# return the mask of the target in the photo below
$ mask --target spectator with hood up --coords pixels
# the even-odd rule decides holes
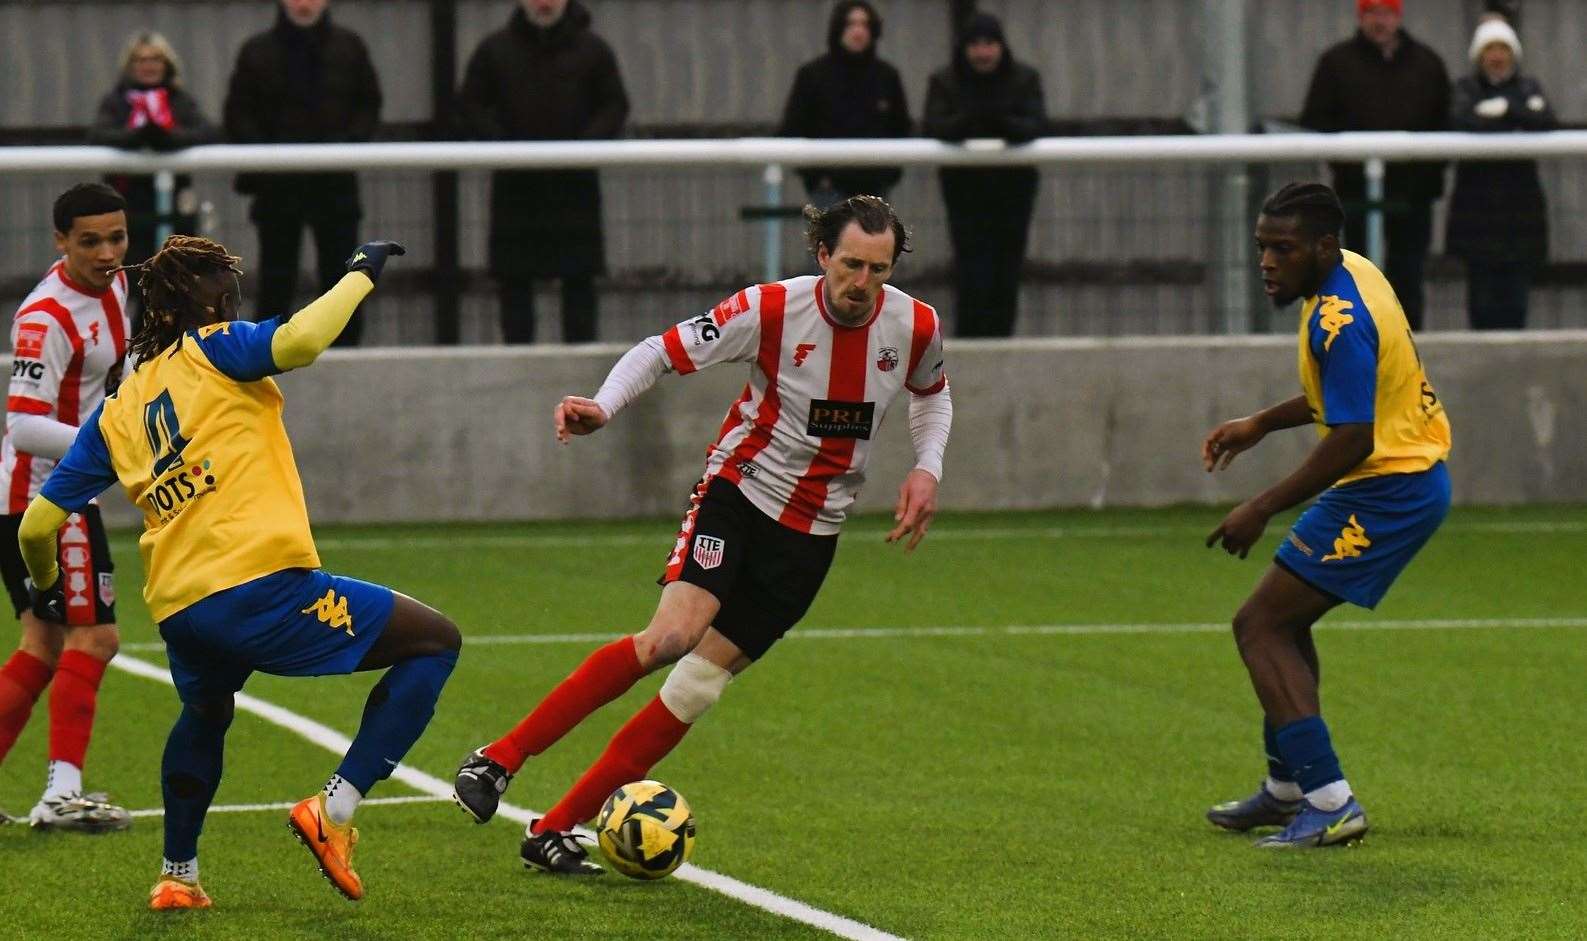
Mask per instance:
[[[468,63],[457,101],[464,133],[473,138],[489,140],[599,140],[619,137],[629,112],[629,102],[613,51],[591,28],[591,13],[577,0],[520,0],[506,25],[481,41]],[[606,270],[598,172],[591,169],[499,170],[492,175],[490,206],[490,272],[498,279],[502,336],[508,344],[531,343],[535,340],[534,280],[561,279],[563,342],[592,342],[597,336],[597,297],[594,278]]]
[[[374,136],[382,101],[379,83],[364,42],[357,34],[332,22],[327,0],[280,0],[275,26],[248,39],[238,53],[224,108],[227,137],[233,143],[365,142]],[[362,214],[357,177],[349,171],[282,174],[245,173],[236,177],[237,192],[254,196],[250,216],[259,231],[257,319],[290,314],[297,282],[299,253],[304,226],[314,231],[319,293],[330,290],[345,273],[344,261],[359,244],[358,227]],[[335,344],[355,346],[362,331],[363,317],[351,319]]]
[[[1033,167],[944,168],[939,173],[956,263],[956,335],[964,337],[1011,336],[1017,313],[1018,293],[1039,177]],[[1011,144],[1026,143],[1044,134],[1047,122],[1040,75],[1035,69],[1015,60],[1007,47],[1000,22],[989,13],[972,14],[960,31],[953,63],[930,77],[923,124],[926,135],[955,143],[972,138],[1000,138]]]
[[[866,0],[844,0],[834,6],[829,20],[827,53],[800,66],[786,104],[779,136],[822,139],[893,138],[910,136],[912,126],[905,94],[897,68],[877,56],[877,45],[882,35],[882,18]],[[857,195],[886,196],[903,173],[898,167],[846,167],[842,168],[799,168],[811,203],[822,209]]]

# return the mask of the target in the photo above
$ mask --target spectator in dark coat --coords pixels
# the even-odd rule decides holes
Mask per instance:
[[[872,5],[864,0],[843,0],[832,9],[828,31],[828,53],[800,66],[786,104],[779,136],[819,138],[893,138],[910,136],[912,129],[905,93],[896,67],[877,57],[877,46],[882,34],[882,20]],[[822,209],[855,195],[887,195],[903,173],[898,167],[852,167],[844,168],[799,168],[811,203]]]
[[[955,258],[957,336],[1011,336],[1017,312],[1018,291],[1038,182],[1038,172],[1032,167],[987,168],[944,168],[939,173]],[[1000,22],[989,14],[973,14],[960,31],[952,64],[930,76],[923,125],[925,135],[957,143],[970,138],[1001,138],[1010,143],[1024,143],[1043,135],[1047,122],[1040,76],[1036,70],[1015,60],[1007,48]]]
[[[154,31],[136,32],[127,43],[121,61],[121,76],[115,87],[102,98],[93,124],[88,131],[88,143],[122,148],[168,151],[219,140],[219,130],[205,118],[196,99],[180,85],[181,61],[165,37]],[[136,265],[152,256],[160,219],[157,213],[154,178],[147,175],[112,175],[105,180],[127,201],[128,249],[124,264]],[[177,175],[169,220],[172,234],[197,234],[198,200],[189,175]],[[134,294],[131,312],[135,328],[141,317],[141,299]]]
[[[373,139],[382,102],[380,87],[365,44],[356,33],[332,23],[326,0],[282,0],[274,27],[248,39],[238,54],[224,106],[227,138],[234,143],[363,142]],[[258,228],[259,248],[257,315],[262,318],[290,313],[298,276],[297,267],[304,225],[313,231],[320,291],[329,290],[345,272],[344,261],[359,244],[358,226],[362,213],[357,177],[350,171],[283,174],[240,173],[235,184],[238,192],[254,196],[250,216]],[[362,331],[362,317],[352,319],[336,345],[355,345]]]
[[[1463,161],[1457,164],[1446,237],[1446,252],[1465,259],[1468,279],[1468,316],[1472,329],[1522,329],[1525,324],[1530,281],[1538,265],[1548,257],[1548,237],[1545,199],[1535,160],[1505,160],[1501,161]],[[1541,131],[1555,129],[1559,125],[1538,80],[1520,73],[1521,44],[1514,30],[1501,19],[1489,19],[1478,26],[1469,51],[1475,72],[1456,81],[1451,112],[1452,129],[1476,132]]]
[[[1450,83],[1443,61],[1432,49],[1412,38],[1402,27],[1402,0],[1357,0],[1359,29],[1355,36],[1326,50],[1316,64],[1299,123],[1317,131],[1444,130],[1449,115]],[[1390,162],[1387,168],[1384,191],[1385,258],[1379,260],[1414,330],[1421,327],[1425,304],[1424,269],[1432,232],[1431,204],[1443,194],[1443,164],[1439,162]],[[1359,252],[1365,250],[1365,181],[1361,163],[1331,164],[1335,188],[1347,208],[1346,246]]]
[[[465,132],[471,137],[494,140],[593,140],[619,137],[630,108],[615,56],[607,43],[590,30],[591,14],[576,0],[521,0],[505,27],[485,38],[468,63],[458,105]],[[561,278],[563,342],[591,342],[597,337],[597,309],[594,279],[606,269],[599,181],[595,170],[497,171],[491,179],[490,267],[499,284],[502,335],[506,343],[531,343],[535,337],[534,279]]]

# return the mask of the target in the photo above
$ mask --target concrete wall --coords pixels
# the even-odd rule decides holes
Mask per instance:
[[[290,429],[314,521],[347,522],[623,517],[679,514],[726,408],[743,386],[744,371],[727,366],[686,378],[668,376],[599,434],[558,447],[550,431],[550,410],[563,394],[593,392],[622,348],[609,346],[580,349],[484,349],[332,351],[313,367],[282,377]],[[948,352],[957,415],[940,499],[944,508],[985,510],[1070,506],[1098,507],[1236,501],[1291,470],[1316,439],[1308,428],[1278,434],[1215,478],[1200,471],[1199,441],[1213,423],[1297,395],[1293,340],[1278,337],[1212,338],[959,341]],[[1587,502],[1587,442],[1580,433],[1580,416],[1587,411],[1587,331],[1500,335],[1436,334],[1419,341],[1432,378],[1448,407],[1456,436],[1452,468],[1457,501],[1482,503]],[[884,429],[861,509],[888,509],[913,458],[902,407]],[[113,520],[131,520],[126,500],[114,493],[103,501]]]

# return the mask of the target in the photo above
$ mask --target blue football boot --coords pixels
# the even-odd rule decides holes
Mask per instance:
[[[1259,847],[1280,848],[1306,848],[1344,845],[1364,837],[1368,829],[1368,822],[1363,808],[1352,795],[1343,806],[1334,811],[1324,811],[1303,800],[1302,810],[1283,831],[1261,838],[1254,844]]]
[[[1224,829],[1241,832],[1264,826],[1287,826],[1301,810],[1304,800],[1282,800],[1272,795],[1263,783],[1254,794],[1242,800],[1219,803],[1208,810],[1206,816],[1209,822]]]

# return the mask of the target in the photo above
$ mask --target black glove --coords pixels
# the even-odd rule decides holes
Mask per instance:
[[[347,272],[364,271],[373,282],[377,282],[389,256],[399,256],[405,254],[405,248],[399,243],[388,240],[377,240],[362,244],[347,261]]]
[[[64,591],[64,571],[60,571],[52,587],[40,590],[29,577],[24,581],[29,594],[32,613],[41,620],[51,623],[64,624],[66,620],[66,601]]]

